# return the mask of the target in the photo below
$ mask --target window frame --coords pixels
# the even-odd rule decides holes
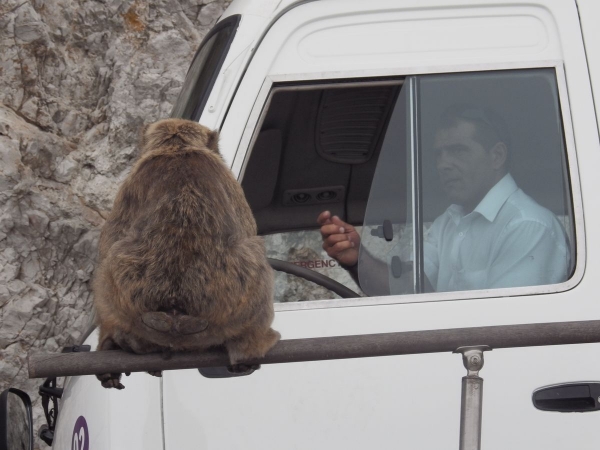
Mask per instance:
[[[228,27],[233,28],[218,59],[216,64],[214,65],[206,87],[196,101],[191,117],[174,116],[175,110],[181,100],[178,96],[170,115],[171,118],[177,117],[198,122],[209,99],[219,74],[235,38],[242,16],[238,14],[227,17],[219,22],[206,34],[193,57],[185,77],[180,93],[180,96],[184,92],[183,88],[196,59],[205,46],[213,36]]]
[[[574,271],[569,279],[561,283],[545,285],[461,291],[422,293],[341,299],[315,300],[304,302],[274,303],[276,311],[286,311],[400,304],[424,303],[444,301],[471,300],[491,298],[554,294],[568,291],[576,287],[581,281],[585,272],[586,256],[586,243],[583,213],[583,204],[573,126],[569,102],[564,65],[562,61],[550,61],[533,66],[529,63],[503,64],[479,64],[475,66],[458,67],[441,71],[437,70],[372,77],[365,77],[360,71],[344,73],[343,79],[339,73],[322,73],[320,78],[314,78],[314,74],[301,75],[292,80],[287,77],[269,76],[265,78],[255,101],[234,157],[232,167],[233,173],[238,173],[241,181],[254,144],[270,105],[271,98],[277,89],[296,90],[304,90],[333,85],[348,87],[355,85],[363,86],[367,83],[390,82],[402,82],[412,76],[469,73],[523,69],[554,69],[558,91],[558,99],[563,130],[564,144],[572,199],[575,258]]]

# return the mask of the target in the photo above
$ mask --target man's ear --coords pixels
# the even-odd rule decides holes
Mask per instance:
[[[213,151],[217,153],[219,153],[218,144],[219,137],[219,133],[216,131],[212,130],[208,132],[207,137],[206,146]]]
[[[490,153],[492,157],[492,163],[494,169],[500,169],[505,166],[507,161],[508,155],[508,150],[505,143],[501,142],[498,142],[490,149]]]

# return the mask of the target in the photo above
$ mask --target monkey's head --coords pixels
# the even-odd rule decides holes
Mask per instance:
[[[180,119],[166,119],[144,126],[141,131],[139,144],[140,156],[150,151],[161,149],[161,152],[170,150],[175,151],[182,148],[204,147],[218,153],[218,132],[209,129],[196,122]]]

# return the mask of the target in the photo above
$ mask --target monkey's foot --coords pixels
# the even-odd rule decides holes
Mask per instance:
[[[153,376],[158,377],[162,377],[162,371],[148,371],[147,373]]]
[[[179,333],[185,335],[195,334],[204,331],[208,326],[208,321],[200,318],[186,315],[175,317],[175,330]]]
[[[232,373],[243,375],[248,375],[252,373],[256,370],[259,370],[261,366],[260,364],[247,364],[239,363],[241,364],[236,364],[228,366],[227,365],[227,370]]]
[[[240,362],[253,360],[264,357],[267,352],[277,343],[280,338],[280,334],[276,331],[270,328],[266,330],[260,329],[246,334],[237,339],[226,342],[226,346],[230,361],[234,365]]]
[[[174,324],[173,317],[165,312],[147,312],[142,315],[141,320],[145,325],[154,330],[161,332],[169,332],[172,328]]]
[[[107,373],[105,374],[100,374],[96,376],[101,383],[103,387],[108,388],[115,388],[122,391],[125,387],[120,381],[122,374],[118,373]]]

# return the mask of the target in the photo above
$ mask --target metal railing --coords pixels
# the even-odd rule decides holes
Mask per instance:
[[[600,342],[600,321],[581,321],[573,322],[495,326],[346,336],[285,340],[280,341],[264,358],[246,362],[253,364],[270,364],[399,355],[446,352],[453,352],[460,347],[486,345],[492,349],[590,343]],[[214,350],[203,352],[173,353],[167,360],[160,354],[134,354],[115,350],[77,353],[33,354],[28,359],[29,378],[38,378],[89,375],[101,373],[154,371],[226,366],[230,363],[224,350]]]
[[[483,380],[478,373],[483,367],[483,352],[491,349],[559,345],[593,343],[600,342],[600,321],[570,322],[480,327],[347,336],[300,339],[280,341],[264,358],[243,362],[250,364],[273,364],[297,362],[445,352],[462,353],[467,375],[462,380],[460,431],[459,450],[479,450],[481,446],[481,434],[483,391]],[[161,354],[133,354],[114,349],[113,351],[79,352],[51,354],[36,354],[29,357],[28,365],[30,378],[56,377],[146,371],[156,371],[229,366],[229,360],[225,350],[169,354],[168,360]]]

